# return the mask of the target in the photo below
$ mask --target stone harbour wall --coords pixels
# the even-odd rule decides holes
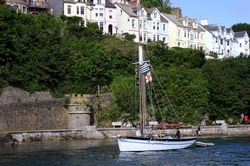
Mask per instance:
[[[43,101],[20,103],[16,103],[0,105],[0,131],[8,131],[15,130],[13,131],[22,130],[34,130],[55,129],[67,129],[68,127],[68,123],[69,115],[68,110],[65,109],[63,105],[64,101],[63,99],[54,99],[52,100]]]
[[[93,139],[104,139],[105,137],[101,133],[96,130],[95,126],[86,126],[80,130],[63,129],[61,130],[44,130],[28,131],[16,132],[12,132],[10,133],[14,139],[21,143],[22,142],[44,141],[53,141],[57,140],[61,141],[70,140],[74,140]]]

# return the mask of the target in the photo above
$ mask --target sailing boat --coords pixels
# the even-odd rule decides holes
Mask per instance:
[[[143,55],[143,51],[142,46],[139,46],[139,60],[138,64],[140,65],[140,76],[139,80],[140,102],[140,121],[142,133],[140,136],[130,136],[122,137],[118,138],[118,142],[119,148],[121,152],[128,151],[132,152],[133,151],[159,151],[175,149],[181,149],[186,148],[192,145],[196,142],[196,138],[194,137],[182,137],[178,138],[168,137],[154,136],[150,136],[144,135],[145,121],[146,100],[145,85],[145,76],[146,76],[144,71],[148,71],[147,66],[147,61],[144,61]]]
[[[183,137],[175,138],[171,137],[151,136],[145,135],[144,133],[146,117],[146,112],[145,114],[146,106],[146,91],[145,84],[146,80],[148,81],[152,81],[151,76],[147,74],[150,69],[147,61],[144,61],[143,50],[142,46],[140,44],[140,38],[139,41],[139,46],[138,50],[139,54],[139,62],[136,63],[140,66],[139,69],[139,82],[140,104],[140,116],[141,134],[137,134],[137,136],[130,136],[122,137],[118,138],[118,143],[120,151],[155,151],[164,150],[179,149],[186,148],[192,145],[196,142],[196,138],[194,137]],[[132,1],[137,1],[137,9],[138,23],[140,22],[140,13],[139,15],[140,4],[139,0],[134,0]],[[138,25],[138,36],[140,36],[140,26]]]

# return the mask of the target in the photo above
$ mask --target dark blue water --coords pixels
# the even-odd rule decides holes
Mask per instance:
[[[0,166],[83,166],[121,165],[127,166],[140,165],[148,166],[153,165],[159,166],[186,165],[205,165],[214,166],[221,165],[250,166],[250,137],[246,138],[219,138],[199,139],[199,141],[206,142],[213,142],[216,146],[206,147],[192,147],[187,149],[153,152],[124,152],[120,153],[118,147],[116,140],[82,141],[49,142],[43,143],[42,142],[24,143],[16,147],[0,147]]]

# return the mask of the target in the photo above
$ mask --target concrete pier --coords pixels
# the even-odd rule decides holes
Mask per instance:
[[[24,142],[40,141],[69,140],[73,140],[96,139],[115,138],[121,136],[131,135],[135,135],[135,128],[98,128],[97,130],[95,126],[86,126],[81,129],[72,129],[50,130],[42,130],[22,131],[18,131],[0,132],[0,137],[4,138],[6,134],[11,135],[13,139],[17,140],[19,143]],[[215,137],[226,136],[235,137],[239,136],[250,137],[250,125],[218,125],[214,126],[201,126],[201,131],[202,137]],[[181,136],[196,136],[196,131],[198,127],[196,126],[180,128]],[[163,133],[169,135],[174,136],[176,132],[176,129],[152,130],[148,129],[147,132],[149,134],[159,134]]]

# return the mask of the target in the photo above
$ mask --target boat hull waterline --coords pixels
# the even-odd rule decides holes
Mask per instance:
[[[186,148],[196,143],[196,138],[194,137],[189,137],[177,139],[161,139],[143,138],[138,138],[134,137],[136,138],[119,138],[118,141],[119,148],[121,152],[125,152],[125,151],[129,152],[134,151],[161,151],[166,150],[181,149]]]

